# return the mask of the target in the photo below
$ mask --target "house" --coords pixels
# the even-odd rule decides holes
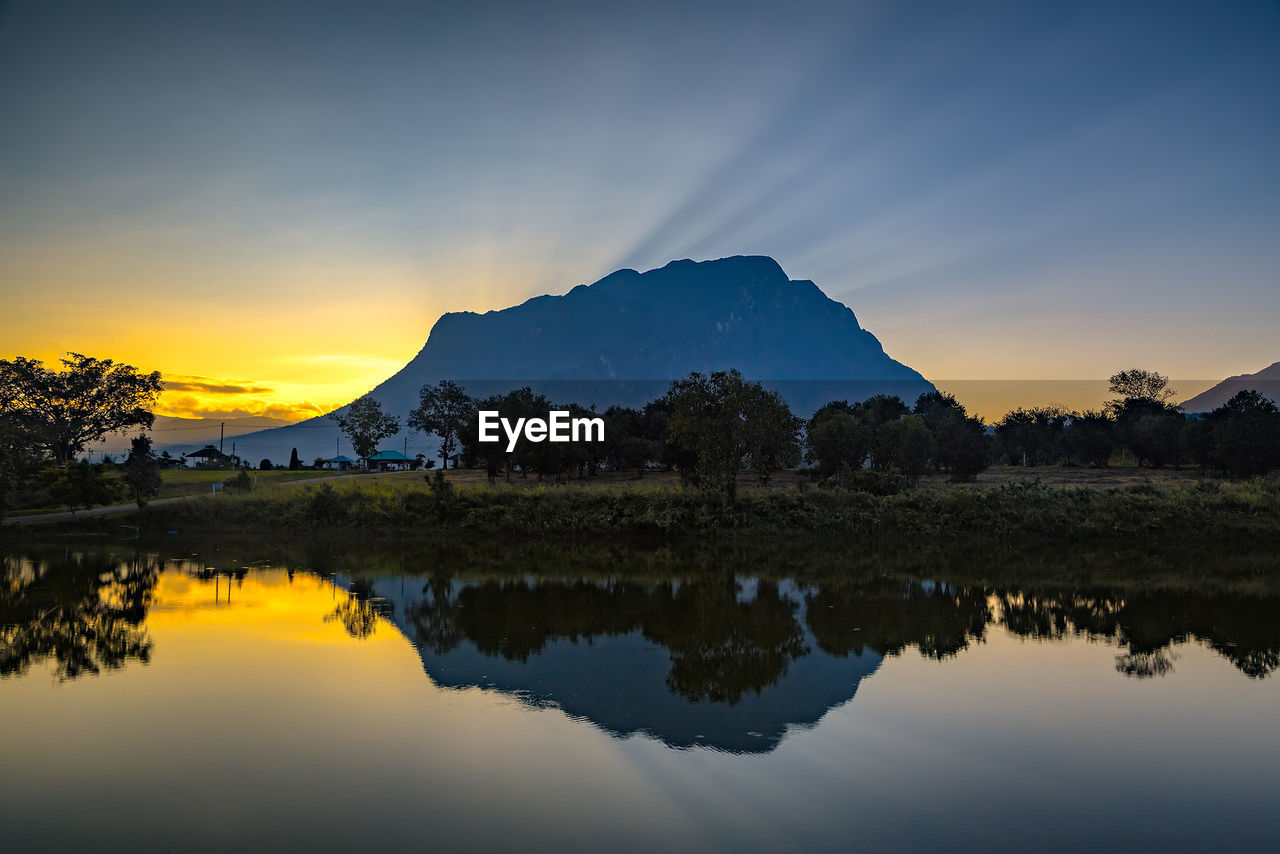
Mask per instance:
[[[340,455],[333,458],[326,459],[324,462],[325,468],[343,471],[350,470],[357,462],[353,459],[344,455]]]
[[[370,470],[380,471],[397,470],[408,470],[415,460],[399,451],[393,450],[382,450],[367,458],[366,462]]]
[[[197,468],[223,468],[230,467],[233,462],[232,457],[223,453],[210,444],[205,447],[185,454],[186,460],[193,462]]]

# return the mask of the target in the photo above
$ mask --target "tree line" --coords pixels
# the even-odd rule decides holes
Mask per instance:
[[[939,390],[920,395],[912,405],[895,396],[877,395],[863,401],[833,401],[818,409],[807,422],[797,417],[779,395],[733,371],[692,374],[673,383],[665,395],[638,408],[614,406],[605,411],[605,444],[521,442],[509,453],[503,443],[479,443],[477,411],[496,410],[510,418],[544,416],[550,409],[565,409],[575,416],[589,412],[576,404],[557,405],[526,387],[476,401],[451,380],[424,387],[408,425],[439,438],[442,461],[485,469],[491,481],[517,472],[559,479],[569,474],[588,475],[602,467],[618,471],[634,469],[639,477],[652,465],[679,472],[683,482],[733,498],[739,473],[746,470],[765,483],[777,470],[807,464],[815,478],[842,486],[887,493],[915,483],[928,471],[946,473],[955,482],[971,481],[993,463],[1030,466],[1059,464],[1105,466],[1118,456],[1144,466],[1195,464],[1234,476],[1262,475],[1280,465],[1280,410],[1257,391],[1242,391],[1221,407],[1201,417],[1188,416],[1172,403],[1166,376],[1136,368],[1112,375],[1109,386],[1114,398],[1101,410],[1076,412],[1050,407],[1011,410],[991,430],[951,395]],[[360,406],[374,410],[373,423],[384,417],[377,402],[365,397]]]
[[[1071,464],[1104,467],[1118,455],[1138,465],[1156,468],[1192,464],[1204,470],[1215,469],[1230,477],[1260,476],[1280,466],[1280,412],[1274,402],[1255,390],[1242,390],[1221,406],[1204,415],[1188,415],[1170,401],[1174,393],[1163,374],[1133,369],[1112,375],[1109,388],[1115,396],[1103,409],[1073,413],[1056,407],[1020,408],[1006,414],[994,427],[996,460],[1029,466]]]
[[[556,404],[526,387],[476,401],[452,380],[421,387],[418,405],[408,416],[407,427],[438,437],[442,462],[485,468],[491,481],[516,473],[554,479],[591,475],[600,469],[635,470],[639,478],[652,466],[678,471],[684,483],[733,499],[740,474],[748,470],[763,484],[779,470],[804,465],[815,479],[841,487],[888,493],[910,485],[928,471],[947,473],[953,481],[971,481],[992,463],[1033,466],[1058,464],[1106,466],[1118,455],[1142,466],[1193,464],[1239,477],[1264,474],[1280,466],[1280,414],[1275,403],[1256,391],[1240,391],[1224,405],[1202,416],[1187,416],[1174,404],[1166,376],[1143,370],[1122,371],[1109,378],[1113,399],[1102,409],[1073,413],[1054,407],[1016,408],[989,429],[950,394],[933,390],[911,403],[882,394],[862,401],[831,401],[806,421],[796,416],[779,394],[732,371],[692,374],[673,382],[665,395],[640,407],[613,406],[604,411],[605,443],[520,441],[509,453],[505,443],[478,442],[478,411],[496,410],[508,418],[542,417],[555,408],[583,418],[597,413],[575,404]],[[0,360],[0,514],[33,491],[72,508],[108,502],[122,492],[142,504],[160,490],[159,465],[146,435],[162,385],[159,372],[143,373],[132,367],[71,352],[57,371],[31,359]],[[380,440],[400,431],[400,421],[366,395],[335,417],[360,457],[372,456]],[[104,478],[105,468],[78,459],[87,446],[112,433],[138,430],[119,480]]]

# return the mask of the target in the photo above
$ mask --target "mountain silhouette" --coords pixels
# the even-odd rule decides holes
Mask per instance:
[[[556,402],[604,408],[614,404],[637,406],[664,393],[672,380],[698,372],[734,369],[780,392],[802,417],[831,399],[863,399],[877,393],[895,394],[909,402],[933,387],[919,373],[887,355],[877,338],[862,327],[850,308],[826,296],[812,280],[790,280],[776,260],[762,256],[739,256],[708,261],[679,260],[643,273],[628,269],[616,271],[590,285],[579,285],[564,294],[538,296],[514,307],[482,313],[456,311],[439,317],[421,351],[402,369],[369,393],[402,420],[417,404],[420,387],[448,378],[459,382],[476,398],[527,385]],[[297,446],[303,458],[333,455],[338,430],[326,417],[242,437],[239,445],[254,458],[278,458]]]
[[[1183,411],[1190,413],[1208,412],[1223,405],[1239,391],[1249,389],[1255,390],[1274,401],[1280,402],[1280,362],[1275,362],[1266,368],[1253,374],[1247,374],[1230,377],[1207,390],[1189,399],[1182,404]]]

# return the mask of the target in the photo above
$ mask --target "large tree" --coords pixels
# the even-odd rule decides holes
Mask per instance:
[[[1280,464],[1280,414],[1275,403],[1255,390],[1240,390],[1226,403],[1209,413],[1206,420],[1212,425],[1216,454],[1221,466],[1226,473],[1235,476],[1261,475]]]
[[[365,396],[349,405],[345,414],[334,413],[331,417],[337,422],[341,430],[349,437],[355,454],[362,459],[366,459],[376,452],[378,443],[383,439],[397,434],[401,428],[398,418],[384,412],[380,403],[372,397]]]
[[[437,385],[426,384],[420,390],[420,405],[409,414],[408,427],[439,437],[440,443],[439,454],[442,460],[442,468],[447,468],[449,458],[459,450],[459,440],[467,421],[475,411],[475,402],[459,384],[449,380],[443,380]]]
[[[736,477],[746,457],[763,479],[781,465],[794,461],[799,452],[798,439],[800,423],[776,394],[766,391],[757,383],[749,383],[735,370],[704,375],[696,372],[672,384],[667,396],[671,412],[668,428],[668,442],[691,458],[694,478],[699,486],[726,496],[732,501],[736,496]]]
[[[1131,369],[1117,372],[1109,378],[1109,390],[1119,398],[1113,402],[1113,406],[1126,400],[1141,399],[1165,404],[1176,392],[1168,386],[1168,378],[1156,372],[1139,369]]]
[[[11,424],[23,432],[35,446],[45,450],[63,465],[74,459],[88,444],[103,439],[107,434],[133,428],[150,428],[154,421],[153,408],[162,389],[160,372],[139,373],[135,367],[70,352],[61,362],[67,370],[48,370],[41,361],[19,357],[13,360],[0,360],[0,410]]]

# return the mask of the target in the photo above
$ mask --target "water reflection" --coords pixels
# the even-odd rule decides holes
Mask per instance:
[[[785,565],[747,573],[739,560],[667,568],[651,554],[637,553],[635,568],[610,557],[609,569],[567,578],[558,563],[534,573],[535,566],[480,563],[361,571],[361,553],[326,556],[327,570],[310,567],[307,578],[326,577],[334,590],[328,610],[316,614],[317,623],[336,623],[352,638],[367,639],[379,631],[397,631],[412,643],[429,678],[439,686],[495,690],[537,707],[555,706],[618,737],[641,732],[679,749],[697,746],[738,753],[769,752],[793,729],[812,726],[834,707],[849,701],[884,659],[910,651],[943,662],[986,640],[993,627],[1044,644],[1080,637],[1114,646],[1116,672],[1135,679],[1176,675],[1177,647],[1195,642],[1213,650],[1249,678],[1262,679],[1280,668],[1280,592],[1255,582],[1186,591],[1167,584],[1081,585],[979,583],[958,572],[947,581],[883,572],[787,572]],[[7,555],[0,592],[0,675],[18,677],[47,661],[57,679],[68,680],[151,660],[154,644],[145,624],[159,576],[166,571],[213,584],[214,606],[230,605],[233,587],[254,572],[254,560],[206,560],[62,548]]]
[[[803,623],[804,599],[794,583],[725,577],[714,579],[672,580],[655,583],[492,579],[475,581],[437,578],[402,589],[395,579],[378,579],[393,619],[418,650],[426,672],[438,684],[453,687],[481,686],[502,691],[533,705],[554,705],[617,736],[643,731],[674,747],[702,746],[737,752],[768,751],[793,726],[813,725],[829,708],[851,698],[860,680],[876,669],[881,656],[861,653],[844,660],[813,652],[814,640]]]
[[[122,559],[110,554],[65,550],[60,554],[40,556],[4,555],[0,583],[0,676],[24,675],[35,662],[53,661],[55,677],[64,680],[121,668],[131,659],[146,663],[152,654],[152,641],[144,625],[160,566],[154,558],[141,556]]]

